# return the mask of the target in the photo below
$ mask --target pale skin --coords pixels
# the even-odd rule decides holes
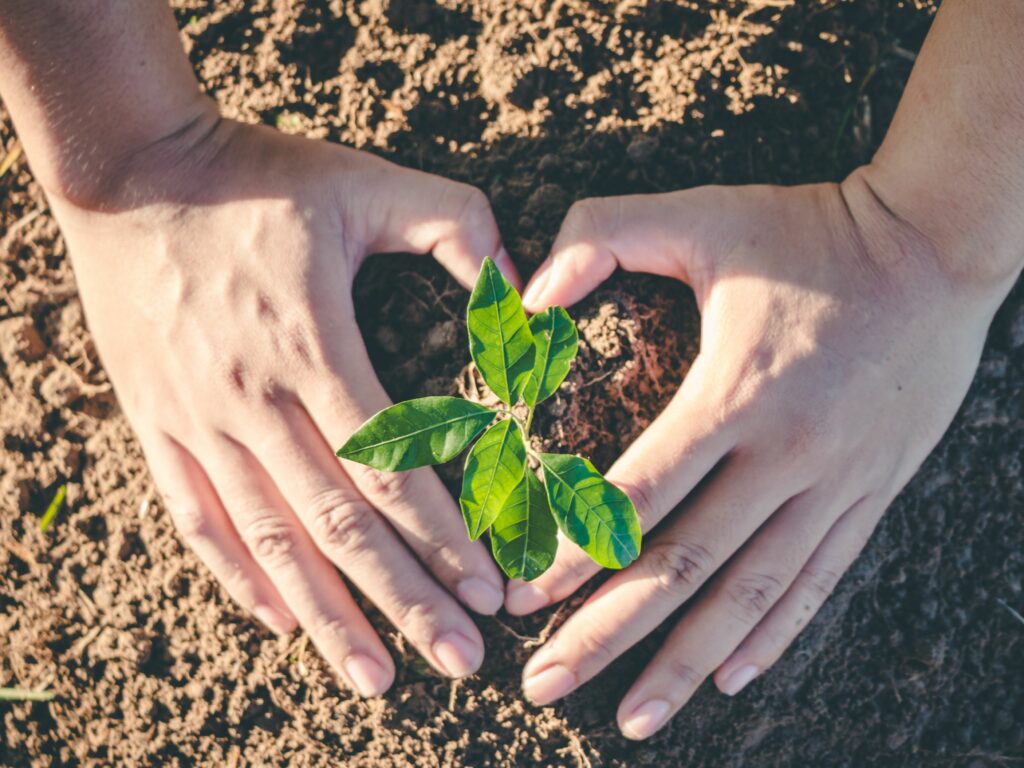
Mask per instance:
[[[388,401],[373,373],[353,319],[350,282],[366,254],[378,251],[430,252],[467,286],[486,255],[517,281],[486,201],[478,191],[343,148],[224,121],[197,89],[168,13],[159,3],[12,0],[0,18],[0,90],[69,244],[89,323],[112,381],[183,536],[236,600],[277,632],[303,625],[340,678],[365,696],[383,692],[393,680],[394,664],[339,577],[336,565],[442,673],[460,677],[477,669],[483,641],[463,607],[489,614],[501,604],[500,577],[480,543],[469,543],[453,502],[431,471],[385,476],[335,461],[331,449]],[[889,135],[875,160],[838,185],[698,189],[662,195],[587,200],[575,205],[524,298],[530,311],[581,299],[617,267],[675,277],[692,285],[704,316],[700,356],[666,410],[608,472],[635,500],[645,529],[660,524],[637,563],[606,582],[531,660],[524,671],[524,693],[536,703],[549,704],[585,682],[686,603],[688,610],[620,704],[619,723],[626,737],[647,738],[665,724],[708,676],[733,695],[780,657],[861,549],[885,509],[944,432],[970,384],[992,316],[1018,276],[1024,256],[1024,82],[1024,7],[1013,0],[947,1],[935,23]],[[555,566],[535,584],[510,583],[504,601],[510,613],[529,613],[572,594],[598,569],[565,541]]]

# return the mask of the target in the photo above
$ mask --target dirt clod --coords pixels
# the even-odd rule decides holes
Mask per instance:
[[[14,317],[0,323],[0,355],[7,366],[14,367],[20,362],[31,363],[40,359],[46,353],[46,348],[31,318],[27,317]]]

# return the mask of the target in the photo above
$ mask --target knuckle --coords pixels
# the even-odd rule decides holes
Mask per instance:
[[[453,570],[453,555],[449,549],[448,545],[444,543],[430,543],[425,545],[425,548],[419,554],[419,560],[433,573],[438,574]]]
[[[376,516],[365,502],[351,493],[340,489],[334,489],[316,495],[310,505],[310,527],[316,539],[334,550],[351,554],[365,550],[375,536]]]
[[[462,226],[471,227],[480,223],[482,219],[488,219],[492,216],[491,212],[490,201],[483,191],[476,187],[468,184],[458,183],[454,188],[457,192],[460,199],[457,216],[455,217],[456,223]]]
[[[247,567],[233,567],[224,572],[214,574],[229,595],[243,608],[251,613],[259,601],[259,590],[253,572]]]
[[[662,509],[660,495],[658,490],[659,486],[644,475],[637,473],[623,479],[616,479],[614,483],[625,492],[633,503],[640,521],[653,521],[660,518],[658,512]]]
[[[240,360],[234,360],[226,366],[224,373],[225,382],[229,392],[234,396],[239,397],[245,397],[247,393],[248,381],[248,372],[244,363]]]
[[[834,590],[840,578],[840,574],[835,570],[808,565],[801,569],[799,579],[807,590],[816,598],[822,601],[828,598]]]
[[[581,658],[593,663],[599,664],[616,658],[618,654],[610,641],[609,637],[605,632],[595,629],[578,637],[578,651]]]
[[[402,630],[403,634],[412,640],[420,640],[429,643],[430,638],[437,634],[436,630],[438,623],[438,610],[431,606],[419,589],[410,588],[409,592],[398,595],[386,608],[386,613],[394,625]]]
[[[187,504],[174,504],[169,507],[169,512],[172,520],[179,533],[184,540],[191,543],[209,539],[211,535],[211,525],[208,517],[203,509],[199,505]]]
[[[706,677],[708,673],[701,672],[683,659],[671,655],[667,662],[667,671],[672,680],[680,684],[687,689],[697,689]]]
[[[728,586],[726,591],[737,613],[737,618],[749,624],[756,623],[776,601],[782,592],[782,582],[773,576],[765,574],[751,573],[738,578]]]
[[[689,597],[710,576],[714,569],[714,558],[710,551],[702,545],[685,540],[677,540],[658,544],[648,549],[648,567],[654,575],[659,588],[673,597]]]
[[[413,472],[387,472],[358,464],[361,468],[357,477],[357,483],[360,489],[377,504],[383,507],[404,504],[408,497],[409,486],[414,476]]]
[[[558,585],[553,589],[557,593],[567,585],[581,584],[598,572],[600,568],[585,552],[572,542],[563,542],[559,541],[558,555],[549,570],[545,572],[545,578],[549,584]]]
[[[308,621],[306,627],[310,635],[315,638],[324,639],[334,639],[344,637],[347,631],[346,624],[344,620],[339,617],[322,613],[318,613]]]
[[[583,550],[578,548],[574,550],[569,550],[569,554],[561,565],[557,560],[552,569],[552,576],[560,576],[563,582],[575,584],[584,582],[598,572],[600,568]]]
[[[276,378],[268,378],[260,383],[258,390],[259,401],[263,407],[272,411],[280,410],[283,407],[293,405],[296,401],[294,394],[281,381]]]
[[[255,511],[252,516],[242,527],[240,533],[243,540],[257,559],[270,564],[285,562],[293,558],[299,539],[299,533],[294,524],[289,521],[275,509]]]
[[[802,627],[802,623],[798,622],[788,630],[766,631],[763,636],[762,645],[758,650],[756,665],[762,674],[774,665],[794,642]]]
[[[602,221],[599,211],[600,202],[592,198],[586,198],[575,202],[571,205],[566,215],[565,224],[570,231],[578,233],[585,232],[594,232],[598,231]]]
[[[480,211],[489,210],[490,204],[486,195],[480,188],[470,185],[464,185],[463,188],[466,198],[466,210],[479,213]]]

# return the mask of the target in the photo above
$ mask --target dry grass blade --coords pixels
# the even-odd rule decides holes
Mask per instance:
[[[18,701],[45,702],[53,700],[56,695],[51,691],[34,691],[17,688],[0,687],[0,701]]]
[[[1001,605],[1018,621],[1022,624],[1024,624],[1024,615],[1023,615],[1011,606],[1004,600],[998,597],[997,602]]]
[[[15,140],[12,147],[0,163],[0,179],[2,179],[14,165],[22,153],[22,148],[19,141]]]

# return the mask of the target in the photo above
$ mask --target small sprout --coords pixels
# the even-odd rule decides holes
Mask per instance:
[[[275,127],[280,131],[293,133],[299,131],[302,126],[302,120],[299,114],[283,112],[277,115],[275,119]]]
[[[641,542],[640,524],[632,502],[623,491],[605,479],[587,459],[578,456],[533,452],[528,435],[536,406],[553,395],[567,376],[578,351],[578,332],[566,310],[554,306],[528,319],[518,294],[488,257],[469,300],[467,326],[471,356],[487,385],[505,404],[495,410],[457,397],[427,397],[398,403],[377,413],[362,425],[337,452],[337,456],[386,471],[402,471],[451,461],[476,441],[467,455],[459,503],[471,541],[488,531],[495,560],[509,577],[532,581],[548,569],[555,559],[558,529],[599,564],[608,568],[623,568],[638,558]],[[526,417],[520,417],[511,408],[525,405]],[[540,468],[540,476],[531,468],[529,458]]]
[[[62,507],[66,497],[67,489],[66,484],[62,484],[58,489],[55,495],[40,520],[39,525],[40,532],[46,533],[51,526]]]
[[[0,701],[14,701],[47,702],[53,700],[55,696],[54,692],[50,691],[35,691],[17,688],[0,687]]]

